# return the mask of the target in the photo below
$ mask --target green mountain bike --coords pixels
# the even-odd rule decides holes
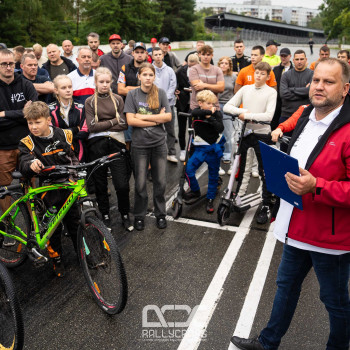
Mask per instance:
[[[111,162],[120,157],[125,157],[121,151],[98,159],[92,162],[78,165],[58,165],[44,168],[39,175],[45,179],[41,187],[32,188],[28,180],[12,185],[0,188],[0,199],[10,195],[13,201],[8,210],[0,216],[0,261],[8,267],[16,267],[23,263],[28,256],[36,264],[43,264],[47,262],[46,251],[46,245],[54,232],[74,203],[78,203],[81,208],[80,224],[77,235],[78,256],[88,286],[95,300],[101,309],[110,314],[120,313],[126,305],[128,290],[126,273],[118,247],[112,235],[102,221],[100,213],[93,207],[86,207],[83,203],[91,200],[88,196],[86,190],[86,183],[94,171],[100,167]],[[57,212],[53,214],[43,231],[41,215],[46,209],[39,195],[46,192],[60,189],[70,190],[70,194],[61,208],[57,208]],[[73,182],[58,183],[58,179],[67,178],[73,170],[76,174],[77,181]],[[18,179],[23,177],[17,172],[13,176]],[[87,179],[87,168],[92,169]]]

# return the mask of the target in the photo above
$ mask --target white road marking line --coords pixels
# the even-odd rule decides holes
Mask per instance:
[[[249,232],[251,222],[257,209],[256,207],[248,210],[243,220],[242,219],[243,226],[238,228],[210,284],[188,328],[184,337],[179,345],[178,350],[196,350],[199,346],[208,325],[223,292],[223,285],[229,273],[246,236]]]
[[[274,223],[271,225],[266,237],[265,243],[263,248],[255,271],[243,306],[233,335],[245,338],[249,337],[259,303],[270,265],[276,243],[276,239],[274,238],[273,231]],[[239,348],[230,343],[228,350],[234,350]]]
[[[231,231],[235,232],[240,228],[236,226],[227,226],[229,225],[224,226],[220,226],[219,224],[211,222],[197,220],[193,219],[181,218],[181,217],[175,220],[172,216],[168,216],[166,217],[167,221],[171,221],[179,223],[187,224],[192,225],[205,227],[212,228],[220,230]]]

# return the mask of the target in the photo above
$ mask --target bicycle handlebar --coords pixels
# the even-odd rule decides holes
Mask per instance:
[[[50,173],[54,171],[66,171],[69,169],[75,170],[79,170],[86,169],[95,165],[98,164],[102,165],[110,162],[116,159],[122,154],[126,152],[124,149],[119,152],[107,155],[97,159],[91,162],[75,165],[51,165],[53,166],[44,167],[38,175],[47,175],[44,173]]]

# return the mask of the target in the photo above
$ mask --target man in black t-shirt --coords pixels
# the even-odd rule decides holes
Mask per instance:
[[[51,80],[55,80],[53,79],[58,75],[62,74],[66,75],[76,69],[76,67],[74,63],[69,59],[63,56],[60,56],[60,51],[57,45],[55,44],[49,44],[46,49],[48,57],[48,61],[43,64],[43,68],[45,68],[49,73]]]
[[[179,68],[181,65],[181,63],[175,53],[174,53],[170,51],[170,40],[166,37],[162,37],[159,41],[159,47],[160,47],[164,54],[164,62],[173,69],[175,73]]]
[[[236,53],[235,55],[231,57],[233,65],[233,71],[235,75],[238,75],[241,69],[251,64],[250,57],[244,55],[244,52],[245,48],[243,40],[239,39],[236,39],[234,43],[234,49]]]

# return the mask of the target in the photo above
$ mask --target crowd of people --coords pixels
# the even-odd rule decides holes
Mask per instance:
[[[286,173],[286,182],[293,192],[303,196],[304,211],[300,211],[281,199],[276,220],[275,236],[285,244],[277,282],[278,288],[270,321],[257,339],[233,337],[231,341],[241,349],[277,349],[282,337],[287,330],[298,300],[302,283],[309,270],[314,266],[321,288],[321,297],[330,315],[331,331],[327,349],[348,349],[350,329],[350,307],[348,291],[350,246],[348,227],[350,150],[349,125],[349,50],[340,50],[336,58],[330,58],[330,49],[326,46],[320,47],[318,60],[308,65],[306,52],[298,48],[293,55],[288,47],[282,48],[277,56],[279,43],[269,39],[264,47],[256,44],[246,56],[244,42],[239,39],[234,42],[235,55],[219,57],[217,66],[213,64],[214,49],[202,41],[197,42],[195,51],[189,53],[182,64],[171,48],[169,38],[151,39],[151,47],[147,49],[145,43],[130,40],[128,44],[116,33],[109,37],[110,52],[104,53],[101,49],[98,33],[90,33],[87,37],[87,45],[78,49],[77,55],[73,54],[73,43],[69,40],[62,41],[62,50],[54,43],[46,47],[46,58],[39,43],[30,48],[16,47],[10,50],[0,43],[0,185],[10,185],[13,171],[19,168],[28,176],[39,173],[43,165],[89,161],[111,153],[123,151],[124,156],[108,165],[118,202],[118,207],[125,230],[144,230],[148,202],[147,183],[153,181],[153,201],[157,229],[167,228],[165,196],[167,161],[172,166],[185,159],[188,118],[177,115],[178,135],[175,134],[176,112],[191,113],[194,132],[193,146],[186,170],[189,187],[183,198],[189,200],[202,196],[195,172],[204,161],[208,164],[208,184],[206,213],[213,213],[219,175],[226,174],[221,164],[230,164],[242,123],[247,122],[241,145],[242,157],[238,177],[237,193],[244,196],[251,177],[260,177],[262,185],[262,204],[255,219],[259,225],[269,221],[273,195],[266,188],[265,177],[258,140],[272,145],[284,134],[293,135],[289,147],[280,149],[299,159],[300,176]],[[93,185],[88,188],[94,194],[105,224],[110,227],[110,208],[108,192],[108,168],[104,167],[93,173]],[[56,274],[63,275],[59,231],[50,246]],[[130,218],[129,181],[132,174],[135,178],[134,221]],[[66,223],[72,237],[76,237],[77,213],[74,209]],[[61,193],[53,198],[45,198],[48,206],[64,201],[67,194]],[[9,199],[0,200],[1,211],[8,209]],[[270,126],[257,124],[253,121],[270,122]]]

